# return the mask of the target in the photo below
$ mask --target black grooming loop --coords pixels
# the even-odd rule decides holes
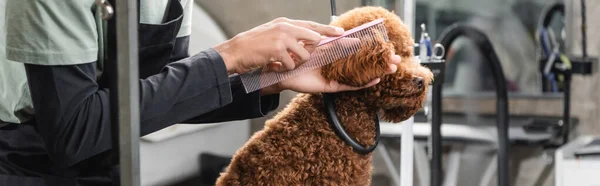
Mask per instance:
[[[378,144],[380,140],[380,130],[379,117],[377,113],[375,118],[374,118],[376,134],[375,137],[375,141],[373,145],[369,147],[365,147],[352,138],[345,130],[335,111],[335,96],[330,93],[323,93],[323,101],[326,114],[329,123],[332,128],[337,136],[344,141],[344,142],[352,147],[354,151],[362,155],[368,154],[374,151]],[[332,18],[335,18],[336,14],[336,5],[335,0],[330,0],[331,8]]]
[[[352,147],[354,151],[362,155],[369,154],[375,150],[380,140],[380,129],[379,117],[378,113],[374,119],[375,127],[375,139],[374,144],[369,147],[365,147],[355,140],[347,133],[337,115],[335,109],[336,109],[335,104],[335,97],[333,94],[325,93],[323,95],[323,102],[325,110],[326,115],[329,123],[332,128],[337,136],[344,141],[344,142]]]
[[[431,128],[430,139],[428,144],[428,148],[430,153],[430,182],[432,186],[437,186],[442,185],[442,144],[443,142],[441,133],[442,119],[442,95],[443,85],[445,78],[446,65],[445,56],[441,59],[430,58],[420,59],[420,64],[430,70],[433,74],[433,80],[431,84],[431,108],[430,116]],[[444,46],[446,49],[448,46]]]

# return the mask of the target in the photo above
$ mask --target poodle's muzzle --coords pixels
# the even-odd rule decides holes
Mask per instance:
[[[424,88],[424,81],[422,77],[414,77],[413,79],[413,83],[416,87],[420,89]]]

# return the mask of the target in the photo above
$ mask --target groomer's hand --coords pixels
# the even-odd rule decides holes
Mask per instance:
[[[278,18],[274,20],[237,35],[231,39],[213,48],[222,56],[229,74],[237,73],[241,74],[272,63],[277,63],[277,65],[272,65],[273,70],[280,71],[292,70],[298,65],[308,60],[312,51],[324,36],[339,36],[345,31],[341,28],[321,24],[309,21],[296,20],[284,18]]]
[[[375,79],[366,85],[362,87],[355,87],[342,84],[336,81],[329,81],[324,78],[321,74],[321,68],[318,68],[309,72],[303,73],[293,77],[285,80],[274,85],[261,89],[261,95],[266,95],[275,94],[280,92],[284,90],[291,90],[296,92],[305,93],[321,93],[328,92],[326,93],[335,92],[348,91],[361,89],[373,86],[380,82],[380,78]],[[386,74],[391,74],[397,72],[397,66],[401,61],[401,57],[393,53],[392,52],[390,63],[386,72]]]

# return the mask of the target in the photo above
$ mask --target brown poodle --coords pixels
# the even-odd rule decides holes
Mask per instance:
[[[325,113],[321,94],[298,94],[285,109],[266,122],[264,129],[255,133],[245,145],[237,151],[227,169],[218,179],[216,185],[275,185],[279,186],[298,185],[370,185],[372,169],[372,154],[362,155],[357,153],[336,135],[329,124]],[[377,44],[322,68],[322,74],[328,79],[355,86],[363,85],[376,78],[381,77],[381,82],[375,86],[357,91],[336,93],[336,111],[347,132],[362,145],[369,146],[374,143],[375,129],[373,119],[379,111],[382,120],[392,122],[400,122],[415,114],[422,106],[428,86],[433,78],[432,72],[413,61],[413,42],[409,31],[396,14],[379,7],[362,7],[347,11],[330,25],[339,26],[347,30],[382,17],[388,33],[389,42],[381,41]],[[396,74],[384,75],[392,51],[401,56],[402,60]]]

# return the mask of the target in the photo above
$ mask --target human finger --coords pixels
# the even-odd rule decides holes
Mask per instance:
[[[317,45],[311,44],[306,44],[302,41],[298,42],[299,45],[305,49],[311,54],[312,54],[315,49],[316,49]]]
[[[329,42],[327,40],[323,40],[323,42],[328,42],[323,45],[322,45],[317,48],[317,46],[306,46],[304,47],[311,51],[311,47],[316,47],[312,49],[316,52],[312,52],[311,55],[319,56],[324,55],[333,55],[331,54],[345,56],[348,54],[354,53],[360,50],[361,49],[360,44],[360,39],[356,38],[340,38],[336,40]]]
[[[393,64],[399,64],[401,61],[401,57],[398,55],[392,54],[391,61]]]
[[[309,29],[310,29],[322,35],[331,36],[338,36],[344,33],[344,29],[340,27],[333,26],[317,23],[312,21],[300,20],[296,20],[283,17],[279,17],[272,21],[275,23],[279,23],[284,22],[292,24]]]
[[[303,46],[303,45],[293,40],[288,40],[286,43],[287,47],[288,45],[288,50],[292,53],[298,58],[299,62],[303,63],[304,62],[309,60],[310,56],[309,50],[308,52]]]
[[[291,70],[295,68],[295,63],[291,56],[286,52],[283,52],[279,54],[278,59],[280,59],[276,61],[282,62],[281,63],[284,68],[285,69],[277,69],[280,71]]]
[[[358,90],[366,88],[371,87],[379,83],[382,80],[379,78],[373,80],[367,84],[363,86],[358,87],[346,85],[344,84],[339,84],[337,90],[338,92],[345,91],[349,91]],[[336,82],[331,82],[334,83],[338,83]]]
[[[391,74],[396,72],[397,70],[397,65],[395,64],[388,64],[388,69],[386,70],[386,74]]]
[[[333,26],[327,25],[322,24],[311,21],[301,20],[297,20],[289,19],[288,22],[294,25],[306,28],[314,31],[322,35],[331,36],[338,36],[344,33],[344,29],[340,27]]]
[[[320,34],[312,30],[298,26],[288,23],[278,23],[277,27],[284,32],[283,35],[292,37],[298,41],[302,41],[306,44],[310,44],[319,43],[322,39]]]
[[[264,69],[266,73],[267,72],[275,72],[284,71],[283,68],[283,66],[281,62],[274,62],[270,63],[265,66],[266,68]]]
[[[380,83],[381,79],[379,78],[377,78],[373,80],[369,83],[363,86],[359,87],[359,89],[363,89],[366,88],[371,87],[379,83]]]
[[[360,39],[358,38],[347,38],[343,37],[345,38],[340,38],[330,43],[334,45],[328,45],[331,47],[336,47],[346,49],[352,49],[356,50],[360,49]],[[327,40],[324,40],[324,42],[327,42]]]

